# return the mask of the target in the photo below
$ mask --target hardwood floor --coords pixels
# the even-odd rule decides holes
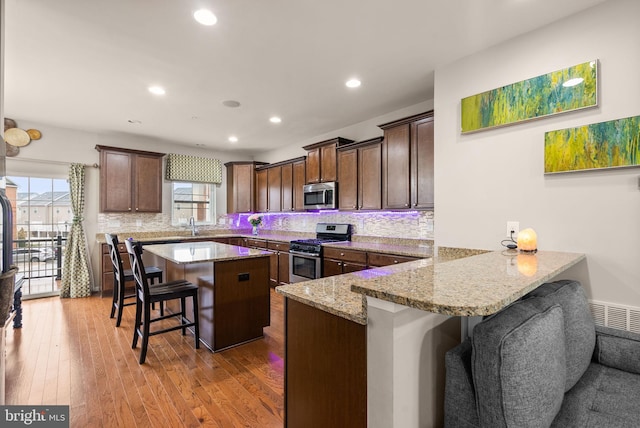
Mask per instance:
[[[23,329],[7,331],[6,405],[70,405],[70,427],[282,427],[284,415],[284,342],[283,297],[271,291],[271,325],[264,330],[265,338],[214,354],[203,346],[196,351],[191,333],[183,336],[178,331],[151,337],[146,363],[138,365],[140,348],[131,349],[132,329],[135,307],[126,307],[121,327],[115,328],[115,320],[109,318],[111,298],[61,299],[57,297],[24,301]]]

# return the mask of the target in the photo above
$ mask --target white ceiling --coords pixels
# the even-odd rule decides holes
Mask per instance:
[[[245,150],[256,153],[290,144],[433,98],[434,68],[595,5],[605,0],[194,0],[6,0],[5,116],[19,120],[99,132],[123,132],[155,137],[187,145],[201,144],[214,150]],[[195,23],[192,13],[203,6],[215,12],[219,22],[210,28]],[[162,98],[149,94],[147,86],[161,85],[168,91]],[[361,88],[347,89],[343,83],[353,76],[363,80]],[[234,109],[222,106],[222,100],[237,100],[243,105]],[[280,115],[284,122],[275,126],[267,120],[272,115]],[[240,141],[232,145],[226,139],[233,133]],[[137,120],[143,123],[131,125],[127,120]]]

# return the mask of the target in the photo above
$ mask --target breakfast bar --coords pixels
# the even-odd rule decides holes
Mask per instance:
[[[435,251],[435,257],[323,279],[278,287],[277,291],[289,299],[366,327],[366,427],[423,427],[440,426],[443,419],[444,353],[460,342],[461,337],[471,334],[473,321],[496,312],[514,302],[543,283],[549,281],[585,259],[585,254],[544,251],[533,254],[497,251],[477,251],[474,255],[459,258],[446,251]],[[287,343],[287,349],[296,345]],[[288,367],[296,362],[287,361]]]
[[[215,352],[263,337],[263,328],[270,324],[269,252],[213,242],[186,242],[182,243],[145,245],[143,250],[164,260],[167,280],[185,279],[199,286],[199,297],[200,340],[210,349]],[[174,312],[180,311],[177,306],[168,305],[168,310]]]

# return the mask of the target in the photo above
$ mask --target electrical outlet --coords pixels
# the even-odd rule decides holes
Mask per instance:
[[[513,236],[514,239],[515,240],[519,232],[519,222],[517,221],[507,221],[507,223],[506,236],[509,238]],[[512,234],[513,231],[513,235]]]

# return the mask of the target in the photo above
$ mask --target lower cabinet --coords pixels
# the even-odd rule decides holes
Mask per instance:
[[[285,342],[285,426],[289,428],[303,427],[310,428],[343,427],[362,428],[367,427],[367,355],[366,326],[337,316],[286,297],[285,304],[286,337]]]
[[[102,261],[101,268],[101,296],[113,295],[114,281],[113,266],[109,252],[109,247],[105,242],[101,246]],[[129,256],[126,250],[125,243],[118,244],[118,250],[122,259],[124,269],[131,269],[130,265]],[[136,285],[131,281],[130,285],[132,288]]]
[[[367,269],[367,253],[365,252],[355,250],[339,249],[327,247],[323,251],[323,277],[325,277],[359,271]]]
[[[288,252],[289,244],[275,241],[269,241],[267,245],[268,250],[273,252],[271,259],[271,269],[270,280],[273,287],[289,283],[289,254]]]

